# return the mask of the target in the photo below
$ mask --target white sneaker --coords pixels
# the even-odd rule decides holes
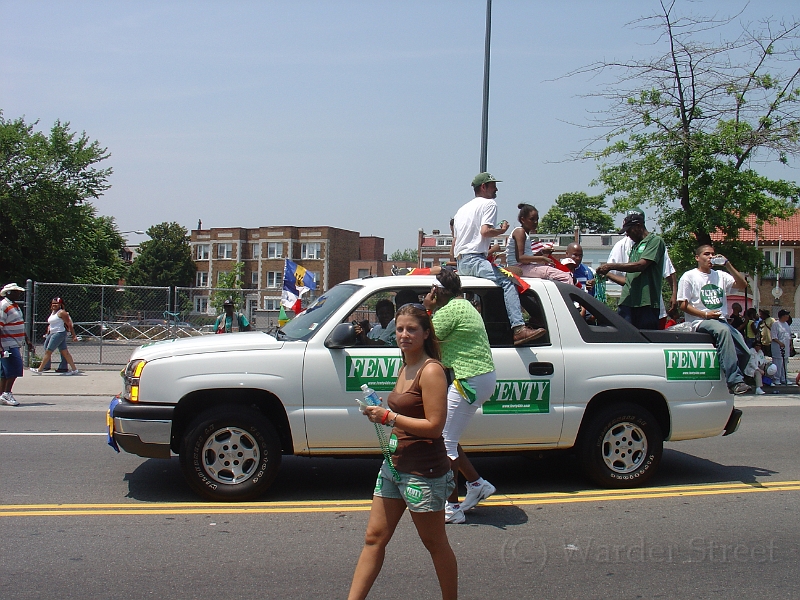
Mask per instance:
[[[765,394],[764,390],[760,387],[756,387],[758,388],[755,388],[755,394],[757,395],[761,395]]]
[[[80,373],[80,371],[76,369],[77,370],[71,370],[64,373],[63,374],[63,375],[68,376],[79,375]]]
[[[447,501],[445,509],[445,523],[448,524],[452,523],[455,524],[463,524],[466,520],[464,512],[459,504],[453,504]]]
[[[0,397],[0,403],[11,406],[18,406],[19,403],[10,392],[4,392]]]
[[[482,478],[480,478],[475,482],[467,484],[467,492],[464,500],[461,504],[461,509],[464,511],[468,511],[474,508],[480,502],[486,499],[496,492],[496,488],[490,483]]]
[[[33,374],[37,375],[41,375],[43,373],[34,367],[30,367],[29,369]]]

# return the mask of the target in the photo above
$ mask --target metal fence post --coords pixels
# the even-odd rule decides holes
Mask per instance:
[[[26,282],[25,327],[25,331],[29,341],[34,344],[33,331],[33,314],[34,310],[33,299],[33,281],[27,278]],[[30,353],[29,346],[25,343],[24,356],[25,356],[24,365],[27,368],[30,364]]]
[[[100,314],[99,337],[99,364],[103,364],[103,341],[104,333],[103,329],[104,325],[104,308],[105,298],[104,294],[105,290],[105,286],[101,286],[101,291]]]

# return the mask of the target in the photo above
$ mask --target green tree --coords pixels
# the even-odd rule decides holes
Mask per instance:
[[[611,231],[615,225],[609,213],[603,195],[588,196],[584,191],[560,194],[555,203],[542,218],[539,224],[539,231],[545,233],[573,233],[576,227],[585,233],[605,233]]]
[[[663,48],[661,55],[618,62],[599,62],[574,72],[602,76],[607,70],[618,75],[608,87],[596,93],[611,104],[596,123],[607,133],[597,141],[611,142],[604,149],[587,154],[600,162],[598,181],[613,198],[613,211],[618,213],[637,205],[655,207],[665,239],[679,271],[694,267],[693,248],[699,243],[710,243],[714,233],[721,233],[725,241],[714,245],[733,260],[740,270],[752,270],[763,263],[763,257],[752,247],[738,241],[739,228],[748,228],[746,218],[753,214],[759,223],[790,216],[800,200],[800,187],[793,181],[768,178],[753,168],[760,163],[786,164],[800,153],[800,57],[797,52],[800,22],[769,19],[741,24],[737,16],[723,19],[679,14],[675,2],[661,2],[659,12],[634,23],[655,32],[654,46]]]
[[[151,226],[146,232],[150,238],[139,245],[139,253],[129,270],[128,283],[132,285],[168,287],[169,286],[188,287],[194,283],[196,267],[192,258],[187,229],[175,222],[170,223],[165,222]]]
[[[97,216],[95,207],[87,203],[79,208],[86,210],[86,226],[81,229],[75,237],[75,244],[69,253],[80,267],[75,278],[75,283],[99,284],[114,285],[127,276],[128,266],[122,258],[121,252],[125,245],[125,240],[119,232],[113,217],[103,216]]]
[[[211,306],[215,308],[218,314],[223,313],[223,303],[229,297],[233,299],[234,303],[234,310],[238,310],[243,306],[242,279],[244,272],[244,262],[236,262],[230,272],[220,274],[217,284],[217,289],[212,292],[210,299]]]
[[[418,250],[409,248],[404,250],[396,250],[390,255],[390,260],[400,262],[400,261],[413,262],[418,262]]]
[[[0,110],[0,249],[0,279],[22,281],[28,278],[44,281],[65,281],[84,280],[99,272],[90,257],[75,257],[82,252],[82,244],[92,236],[91,229],[97,225],[95,212],[84,204],[89,198],[98,198],[109,186],[110,169],[95,166],[109,157],[107,150],[88,138],[85,132],[79,135],[70,131],[69,123],[56,122],[47,134],[33,130],[37,123],[28,124],[22,119],[6,120]]]

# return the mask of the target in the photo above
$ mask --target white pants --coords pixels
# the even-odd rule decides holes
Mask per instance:
[[[466,380],[476,392],[477,399],[471,404],[460,394],[454,383],[449,386],[447,395],[448,409],[446,420],[442,435],[444,439],[447,455],[452,460],[456,460],[458,456],[457,448],[461,435],[480,406],[494,394],[497,374],[493,371],[473,377]]]

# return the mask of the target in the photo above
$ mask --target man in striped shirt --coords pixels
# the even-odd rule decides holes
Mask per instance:
[[[9,283],[0,290],[0,345],[0,404],[12,406],[20,405],[12,393],[12,388],[16,378],[21,377],[23,373],[23,366],[21,352],[22,345],[27,345],[30,351],[34,349],[25,331],[23,313],[17,303],[21,298],[25,290],[15,283]]]

